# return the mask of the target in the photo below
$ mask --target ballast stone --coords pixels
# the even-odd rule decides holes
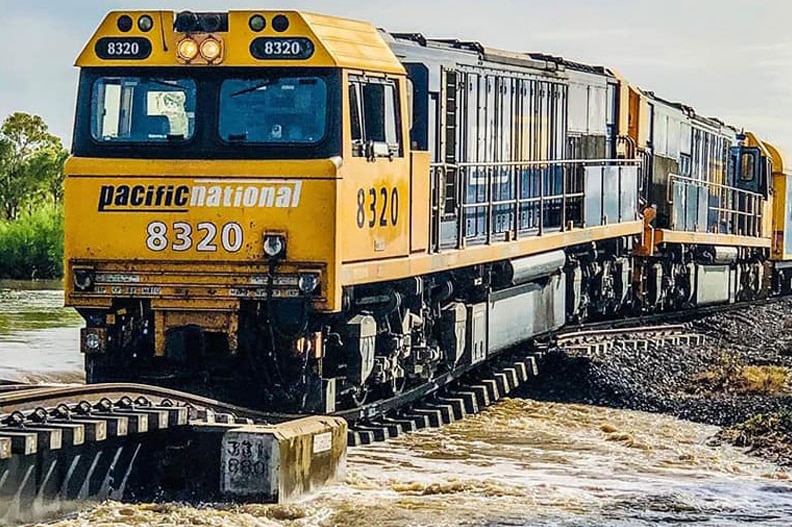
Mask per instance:
[[[346,465],[347,423],[343,418],[320,416],[312,416],[274,425],[251,425],[230,429],[224,433],[221,443],[221,494],[230,499],[252,500],[281,503],[318,489],[343,478]]]

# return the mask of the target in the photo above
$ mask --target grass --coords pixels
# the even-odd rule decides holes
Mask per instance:
[[[694,394],[713,393],[729,393],[739,395],[781,395],[789,392],[790,376],[790,370],[784,367],[769,365],[758,366],[754,365],[744,365],[731,355],[723,354],[720,359],[712,369],[695,375],[692,379],[687,391]]]
[[[752,451],[767,457],[784,466],[792,466],[792,410],[783,410],[778,412],[757,415],[742,423],[725,429],[718,433],[718,437],[739,447],[747,447]]]
[[[30,212],[25,212],[15,221],[0,221],[0,278],[21,279],[29,279],[60,278],[63,272],[63,210],[61,206],[46,204]]]

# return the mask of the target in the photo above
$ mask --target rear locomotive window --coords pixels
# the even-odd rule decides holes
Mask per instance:
[[[231,143],[282,144],[313,144],[324,140],[327,130],[328,91],[326,81],[322,77],[306,76],[302,77],[283,76],[268,78],[246,79],[229,79],[223,81],[220,92],[219,133],[222,140]]]
[[[162,79],[138,77],[102,77],[94,81],[91,104],[91,132],[94,139],[101,142],[145,143],[189,140],[193,135],[195,119],[196,89],[195,81],[188,79]]]

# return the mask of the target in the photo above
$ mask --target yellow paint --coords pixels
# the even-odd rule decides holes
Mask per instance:
[[[762,144],[772,163],[772,222],[773,244],[771,255],[771,260],[787,260],[792,259],[792,247],[787,247],[785,243],[785,235],[786,229],[792,227],[787,212],[792,206],[788,200],[788,191],[792,174],[787,166],[785,153],[770,143],[764,142]]]
[[[267,268],[263,247],[264,232],[283,232],[287,238],[287,264],[282,271],[327,269],[322,277],[326,294],[325,308],[334,308],[338,300],[332,270],[336,257],[335,225],[336,221],[335,196],[338,183],[335,164],[325,161],[286,163],[271,161],[207,161],[199,163],[192,161],[116,160],[110,166],[105,160],[71,159],[66,168],[66,225],[65,244],[67,277],[75,266],[88,266],[100,272],[120,269],[112,262],[122,262],[121,270],[132,272],[153,268],[154,274],[136,287],[162,287],[159,297],[177,300],[185,297],[204,298],[210,303],[213,298],[229,298],[228,286],[242,286],[237,279],[248,274],[265,277]],[[139,200],[150,186],[152,190],[152,206],[118,204],[120,186],[140,189]],[[167,187],[189,189],[184,194],[185,206],[156,206],[156,190]],[[77,306],[85,304],[67,279],[67,304]],[[172,264],[171,274],[164,275],[159,265]],[[165,232],[151,230],[154,224],[165,227]],[[198,265],[211,260],[211,267],[201,269]],[[209,202],[212,192],[220,198],[218,202]],[[108,296],[135,296],[116,293],[108,290]],[[196,290],[192,282],[200,283],[204,290]],[[243,236],[241,243],[235,237],[240,231]],[[294,228],[308,224],[313,228]],[[137,295],[149,297],[137,289]]]
[[[411,178],[411,193],[410,200],[411,204],[410,215],[410,252],[425,252],[429,246],[431,189],[430,180],[428,176],[430,169],[430,152],[412,152],[410,172]]]
[[[402,117],[402,155],[391,158],[379,157],[373,160],[353,155],[350,122],[346,118],[343,132],[344,158],[343,167],[339,172],[343,179],[340,183],[338,195],[338,218],[337,233],[341,261],[346,262],[407,256],[410,250],[409,239],[410,211],[410,159],[408,119]],[[399,90],[402,115],[408,110],[405,78],[400,76],[397,80]],[[343,105],[343,116],[350,116],[350,106],[348,90],[344,90]],[[343,81],[348,83],[348,73]]]
[[[404,68],[393,54],[376,29],[369,23],[303,12],[266,10],[262,11],[228,11],[229,29],[228,33],[212,33],[213,37],[223,43],[223,61],[210,67],[250,66],[285,67],[323,67],[352,68],[394,74],[404,74]],[[185,35],[174,31],[173,22],[176,14],[172,11],[114,11],[107,15],[79,56],[75,64],[80,67],[97,66],[140,66],[176,66],[189,67],[177,58],[177,44]],[[316,47],[314,53],[308,60],[259,60],[250,55],[250,45],[254,38],[265,37],[305,37],[311,39]],[[152,53],[146,60],[105,60],[98,58],[94,51],[96,42],[103,37],[144,37],[152,42]],[[249,18],[254,14],[261,14],[267,19],[267,26],[262,32],[253,32],[248,25]],[[273,18],[279,14],[286,15],[290,22],[289,29],[281,33],[275,32],[270,25]],[[135,22],[132,29],[126,33],[119,31],[116,24],[119,17],[126,14],[131,16]],[[150,15],[154,21],[154,27],[145,34],[137,28],[137,19],[144,14]]]
[[[654,241],[656,245],[663,243],[688,244],[722,246],[752,247],[763,248],[770,248],[771,244],[771,237],[754,237],[720,234],[680,231],[676,231],[665,229],[656,229],[654,232]]]
[[[528,237],[511,242],[495,243],[491,245],[473,246],[458,250],[449,250],[434,254],[417,254],[407,258],[395,258],[377,262],[343,263],[341,271],[341,283],[346,286],[422,275],[484,263],[538,254],[571,246],[589,243],[600,240],[639,235],[644,227],[642,221],[636,221],[607,226],[577,229],[561,233],[551,233],[540,236]]]
[[[617,95],[618,99],[618,107],[622,109],[618,114],[618,121],[617,126],[619,137],[630,137],[635,140],[634,136],[630,133],[630,101],[633,90],[628,81],[617,71],[611,69],[611,71],[618,81]],[[625,157],[630,158],[634,158],[634,153],[628,152],[624,152]]]
[[[411,183],[407,89],[404,68],[374,27],[367,23],[292,11],[231,11],[228,16],[229,32],[190,35],[198,43],[210,37],[221,43],[222,55],[214,64],[200,67],[327,67],[341,69],[345,83],[350,70],[357,75],[386,76],[396,80],[400,94],[403,155],[393,159],[379,158],[372,162],[351,156],[348,91],[343,89],[343,131],[346,151],[338,158],[319,160],[183,160],[71,158],[66,165],[66,301],[69,306],[110,308],[113,299],[147,298],[156,312],[160,337],[171,320],[185,321],[167,314],[176,311],[236,313],[241,298],[258,298],[270,267],[263,252],[263,234],[277,232],[287,237],[287,256],[276,268],[277,276],[294,277],[301,271],[320,272],[321,291],[313,306],[320,311],[341,310],[341,285],[336,278],[342,260],[368,260],[406,256],[410,252]],[[79,67],[199,67],[199,60],[187,64],[177,56],[177,43],[186,36],[173,30],[174,13],[170,11],[127,11],[109,13],[76,61]],[[249,52],[252,40],[261,37],[308,37],[315,45],[314,55],[305,60],[257,60]],[[152,54],[144,60],[104,60],[95,55],[95,44],[101,37],[143,37],[152,41]],[[97,288],[90,292],[76,291],[71,280],[75,266],[96,271]],[[368,200],[372,189],[376,190],[376,210],[370,213],[367,201],[365,227],[358,227],[357,195],[361,189]],[[248,27],[248,19],[257,12],[268,20],[267,28],[258,34]],[[287,15],[291,27],[280,34],[270,27],[275,14]],[[139,32],[136,21],[143,13],[152,16],[155,26],[147,33]],[[124,13],[133,17],[133,30],[121,34],[116,21]],[[388,206],[382,207],[382,189],[387,189]],[[210,317],[204,321],[207,329],[217,325]],[[231,327],[237,320],[223,318]],[[375,224],[367,225],[375,214]]]

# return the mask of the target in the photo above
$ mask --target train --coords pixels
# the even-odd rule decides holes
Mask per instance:
[[[779,149],[754,134],[633,85],[615,70],[545,54],[500,50],[475,42],[387,32],[365,22],[299,11],[270,9],[220,12],[115,11],[108,14],[75,61],[80,70],[72,151],[65,168],[65,301],[86,319],[80,337],[87,382],[140,382],[193,391],[251,407],[288,412],[322,413],[357,407],[461,375],[507,351],[571,324],[754,300],[792,290],[792,174]]]

